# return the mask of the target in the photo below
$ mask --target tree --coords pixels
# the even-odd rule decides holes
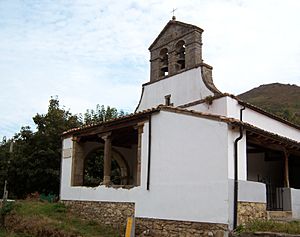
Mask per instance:
[[[0,144],[0,189],[4,184],[4,180],[8,178],[9,197],[13,198],[22,198],[31,193],[36,192],[48,194],[50,193],[58,195],[59,191],[61,155],[61,134],[66,130],[83,125],[81,117],[76,115],[72,115],[68,110],[61,108],[57,97],[51,97],[49,104],[47,114],[37,114],[32,118],[38,130],[34,133],[29,126],[23,127],[12,139],[8,140],[4,139]],[[96,110],[88,110],[84,115],[84,124],[90,124],[105,121],[123,115],[122,110],[120,113],[114,108],[96,105]],[[10,143],[14,141],[14,149],[13,153],[9,153]]]
[[[22,127],[20,132],[14,136],[14,151],[10,157],[10,164],[8,170],[8,179],[10,196],[15,196],[19,198],[25,197],[28,194],[37,191],[43,193],[53,193],[58,194],[59,190],[60,165],[61,159],[61,135],[63,131],[79,126],[80,122],[77,116],[72,114],[59,106],[59,102],[58,98],[51,98],[49,102],[48,111],[46,115],[38,114],[32,118],[37,126],[37,131],[33,133],[30,127]],[[7,144],[3,144],[0,150],[4,154],[7,150]]]
[[[113,108],[109,106],[105,107],[104,105],[100,106],[98,103],[95,110],[91,109],[92,110],[87,110],[85,114],[84,115],[84,123],[87,124],[93,124],[102,122],[115,118],[120,117],[125,115],[125,113],[121,110],[119,113],[116,108]]]
[[[9,140],[8,142],[5,137],[4,137],[1,143],[0,141],[0,191],[0,198],[2,198],[3,194],[4,181],[8,178],[8,172],[7,174],[8,169],[9,153]]]
[[[86,159],[87,159],[85,168],[84,173],[84,181],[86,186],[95,186],[99,185],[102,181],[103,175],[103,149],[98,149],[90,154]],[[92,124],[104,122],[118,117],[124,116],[126,114],[121,110],[119,113],[116,108],[109,107],[108,105],[105,109],[105,105],[100,106],[98,103],[95,110],[87,110],[84,116],[84,124]],[[112,180],[115,179],[115,184],[119,184],[117,183],[121,181],[118,179],[119,173],[119,169],[116,161],[112,160]]]

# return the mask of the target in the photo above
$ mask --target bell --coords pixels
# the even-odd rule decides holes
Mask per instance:
[[[168,72],[168,58],[166,57],[165,56],[162,60],[162,62],[161,71],[166,72]]]
[[[179,64],[183,64],[185,60],[185,53],[186,52],[182,51],[180,52],[179,53],[179,57],[177,61]]]
[[[161,71],[166,72],[168,72],[168,65],[165,65],[165,64],[161,66]]]
[[[182,64],[185,62],[185,58],[178,58],[177,63]]]

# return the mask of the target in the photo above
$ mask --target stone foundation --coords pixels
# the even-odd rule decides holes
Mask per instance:
[[[69,207],[71,212],[75,213],[86,219],[96,221],[102,224],[109,225],[113,226],[123,232],[125,229],[128,217],[134,216],[135,207],[134,203],[118,202],[108,202],[86,201],[79,201],[63,200],[62,203]]]
[[[152,237],[195,237],[201,236],[206,237],[223,237],[227,236],[228,230],[228,226],[225,224],[203,223],[199,222],[179,221],[170,220],[166,220],[147,218],[136,218],[136,236],[139,237],[149,236]]]
[[[142,237],[146,236],[153,237],[196,237],[200,236],[207,237],[226,237],[228,232],[228,227],[226,224],[204,223],[198,222],[180,221],[146,218],[135,218],[135,227],[136,237]],[[63,200],[62,203],[69,207],[70,211],[77,214],[86,219],[96,221],[102,224],[110,225],[118,229],[122,237],[125,233],[125,229],[128,217],[134,216],[135,208],[134,203],[110,202],[84,201],[79,201]]]
[[[238,224],[244,224],[252,220],[257,219],[266,219],[267,217],[266,205],[265,203],[247,202],[238,202]]]

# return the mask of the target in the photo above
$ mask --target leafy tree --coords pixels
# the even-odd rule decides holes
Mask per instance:
[[[8,142],[5,137],[4,137],[1,143],[0,141],[0,196],[1,194],[0,199],[1,199],[3,195],[3,189],[2,189],[4,186],[4,182],[8,177],[8,172],[7,174],[8,167],[9,155],[9,140]]]
[[[8,179],[10,195],[12,197],[24,197],[28,194],[36,191],[46,193],[53,193],[58,194],[59,188],[60,167],[61,157],[61,137],[62,132],[71,128],[79,126],[80,122],[77,116],[72,114],[59,106],[58,98],[54,98],[52,97],[49,102],[48,111],[46,115],[38,114],[32,118],[37,126],[37,131],[33,132],[29,127],[22,127],[19,133],[14,136],[14,150],[12,154],[8,154],[10,141],[0,145],[1,162],[5,164],[10,157],[10,164],[2,168],[0,174],[8,172]],[[4,179],[4,175],[2,175],[0,184],[2,184]]]
[[[47,114],[37,114],[32,118],[38,129],[34,133],[29,126],[22,127],[20,131],[11,139],[7,141],[5,137],[0,144],[0,195],[4,184],[4,180],[8,179],[9,196],[13,198],[24,198],[28,194],[38,191],[40,193],[51,194],[59,194],[61,154],[61,134],[65,131],[83,124],[81,116],[73,115],[67,110],[61,108],[57,97],[51,97],[49,104]],[[123,115],[122,110],[120,113],[114,108],[101,106],[97,105],[96,110],[88,110],[84,115],[84,123],[87,124],[100,122]],[[14,148],[13,153],[9,153],[10,145],[14,140]]]
[[[93,124],[102,122],[125,115],[124,111],[121,110],[119,113],[116,108],[113,108],[109,106],[105,107],[104,105],[100,106],[98,103],[95,110],[91,109],[92,110],[87,110],[85,114],[84,115],[84,123],[87,124]]]
[[[85,166],[84,175],[84,185],[87,186],[93,186],[91,187],[98,186],[102,181],[103,183],[104,167],[104,149],[100,148],[91,153],[86,157],[87,161]],[[112,183],[117,185],[121,184],[121,170],[118,164],[115,160],[112,160],[111,165],[111,179]]]

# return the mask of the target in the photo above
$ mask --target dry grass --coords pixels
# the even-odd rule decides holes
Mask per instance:
[[[105,226],[93,221],[83,220],[76,216],[72,215],[64,205],[60,203],[49,203],[34,201],[18,201],[12,213],[7,217],[6,224],[7,228],[12,232],[10,233],[4,231],[0,232],[0,236],[19,237],[27,237],[31,236],[36,237],[54,236],[63,237],[79,237],[77,236],[92,237],[100,236],[107,237],[115,237],[120,236],[118,232],[109,227]]]
[[[296,234],[300,234],[300,222],[298,221],[284,222],[279,222],[268,220],[255,220],[248,223],[244,226],[240,226],[237,228],[237,232],[276,232],[281,233]]]

